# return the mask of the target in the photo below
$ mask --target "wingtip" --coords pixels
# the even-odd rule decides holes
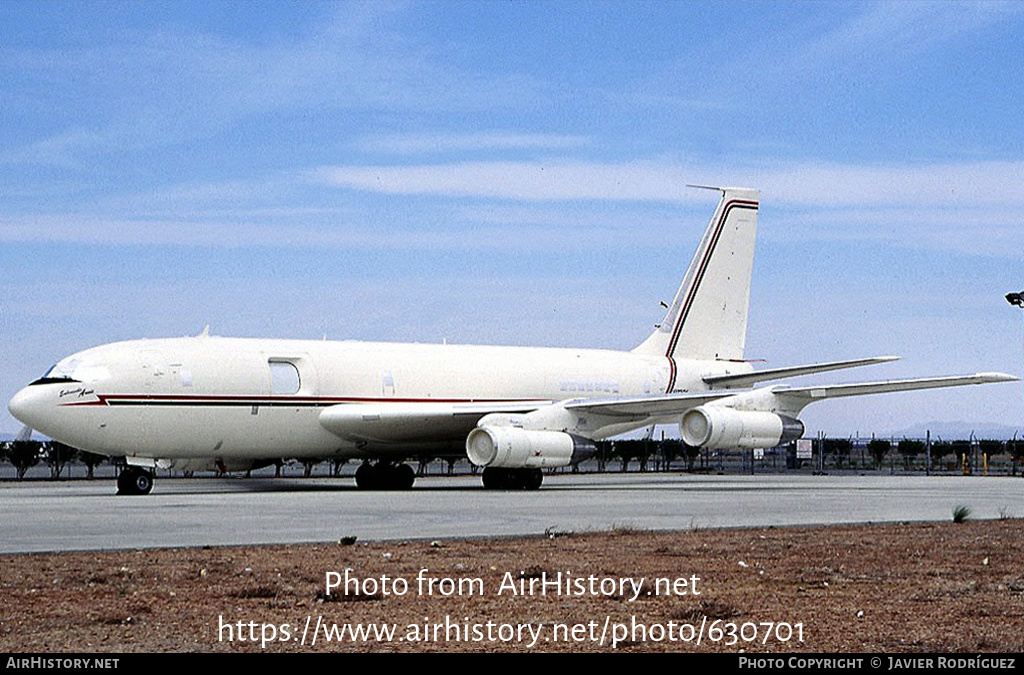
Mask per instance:
[[[1021,378],[1009,374],[998,372],[983,372],[979,373],[974,376],[986,382],[1004,382],[1017,381]]]

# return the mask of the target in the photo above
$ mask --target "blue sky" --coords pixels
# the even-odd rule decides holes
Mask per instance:
[[[1002,296],[1024,287],[1021,240],[1024,235],[1024,73],[1019,42],[1024,20],[1021,3],[287,2],[6,2],[0,7],[0,394],[5,400],[60,357],[89,346],[122,339],[196,334],[207,324],[219,335],[632,348],[661,317],[660,299],[669,301],[716,201],[712,193],[684,188],[686,183],[751,186],[763,191],[747,354],[772,366],[895,353],[905,359],[829,380],[894,378],[993,370],[1021,373],[1024,318]],[[1024,426],[1021,386],[1015,384],[824,403],[807,409],[808,427],[837,434],[891,432],[934,420]],[[0,431],[14,434],[21,426],[3,410]]]

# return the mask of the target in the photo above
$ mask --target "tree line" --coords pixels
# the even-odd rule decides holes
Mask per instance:
[[[873,438],[860,446],[876,469],[884,468],[887,462],[891,468],[898,463],[903,470],[912,470],[926,461],[937,467],[960,468],[968,471],[987,465],[993,458],[1000,457],[1010,460],[1012,473],[1016,473],[1016,465],[1024,461],[1024,439],[997,440],[993,439],[920,440],[903,438],[897,441],[885,439]],[[853,439],[825,438],[819,440],[821,457],[831,459],[834,466],[841,467],[854,461],[856,447]]]
[[[95,468],[109,458],[105,456],[80,450],[57,441],[14,440],[0,443],[0,461],[11,464],[15,468],[17,479],[23,479],[28,470],[41,463],[49,466],[51,479],[59,479],[70,464],[77,463],[84,465],[87,469],[87,478],[93,478]]]
[[[923,468],[977,470],[997,457],[1010,461],[1011,473],[1016,474],[1017,464],[1024,463],[1024,439],[998,440],[939,440],[927,442],[919,439],[859,439],[827,438],[812,439],[813,460],[799,460],[793,444],[770,450],[763,461],[783,462],[782,469],[818,468],[853,469],[899,469],[909,471]],[[740,458],[743,465],[754,468],[753,451],[713,452],[686,445],[679,439],[628,439],[596,442],[597,453],[587,464],[587,470],[600,472],[629,471],[632,464],[639,472],[724,470],[724,458]],[[23,479],[28,469],[41,464],[48,466],[51,479],[60,479],[71,465],[85,465],[88,479],[93,478],[95,469],[106,461],[119,466],[120,459],[83,451],[56,441],[13,440],[0,443],[0,461],[13,465],[18,479]],[[312,468],[323,461],[332,461],[332,475],[338,475],[346,460],[303,460],[304,476],[312,475]],[[449,476],[455,473],[455,465],[466,458],[444,458]],[[419,475],[425,475],[427,465],[439,458],[418,457],[420,465]],[[578,466],[566,470],[577,471]]]

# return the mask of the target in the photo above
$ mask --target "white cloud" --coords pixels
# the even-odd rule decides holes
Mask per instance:
[[[236,247],[240,245],[460,249],[468,247],[610,247],[627,233],[635,246],[652,245],[702,208],[709,214],[714,198],[703,191],[685,188],[687,182],[749,185],[761,188],[766,237],[776,240],[871,241],[932,250],[955,250],[1001,257],[1016,254],[1024,202],[1024,162],[982,162],[958,164],[865,166],[807,162],[735,168],[654,160],[606,163],[561,158],[548,161],[503,161],[432,164],[325,167],[305,173],[305,183],[290,173],[249,181],[185,184],[134,195],[120,195],[93,202],[87,210],[63,209],[57,213],[0,215],[0,241],[55,241],[115,245],[139,244]],[[438,197],[426,206],[421,200],[390,201],[386,212],[380,212],[379,194]],[[347,195],[323,191],[324,184],[355,191]]]
[[[362,139],[355,144],[358,149],[369,152],[404,154],[533,149],[560,150],[578,148],[590,145],[590,139],[586,136],[495,131],[488,132],[456,134],[448,133],[399,134],[372,136]]]
[[[264,212],[264,219],[275,222],[238,222],[214,219],[130,219],[73,213],[39,216],[0,217],[0,243],[67,243],[114,247],[139,245],[214,248],[274,247],[304,249],[426,250],[491,251],[496,250],[545,251],[596,246],[603,249],[605,242],[622,242],[622,229],[611,224],[587,224],[583,234],[578,227],[554,227],[534,224],[508,223],[456,228],[415,228],[405,225],[383,229],[373,222],[357,223],[345,220],[323,223],[324,210],[305,213],[313,223],[304,223],[303,210]],[[645,232],[642,236],[630,238],[634,246],[655,245],[658,241],[656,233]],[[281,225],[282,220],[300,221]]]
[[[885,206],[909,205],[978,207],[1001,206],[1024,206],[1024,161],[990,161],[906,166],[897,164],[869,166],[847,165],[824,163],[803,163],[790,166],[771,167],[749,175],[771,199],[802,205]]]
[[[960,206],[1024,205],[1024,162],[985,162],[912,166],[890,165],[866,166],[819,163],[782,164],[760,168],[689,165],[642,160],[618,163],[600,163],[566,159],[543,161],[472,161],[441,164],[322,167],[311,174],[315,179],[341,187],[380,193],[475,197],[533,201],[591,200],[606,201],[691,201],[695,192],[684,189],[687,183],[757,186],[772,200],[803,206],[843,205],[850,206],[890,206],[916,204]]]
[[[75,158],[83,152],[90,152],[102,147],[104,139],[100,134],[82,129],[71,129],[57,135],[19,148],[15,148],[0,152],[0,162],[19,164],[43,164],[66,167],[81,167],[81,162]]]
[[[224,32],[207,32],[170,25],[145,32],[129,31],[104,34],[84,48],[75,43],[30,48],[13,48],[0,56],[0,70],[32,92],[30,101],[17,101],[19,111],[58,110],[88,129],[54,127],[33,138],[12,136],[1,159],[65,164],[75,157],[113,148],[119,152],[164,146],[208,136],[241,121],[266,120],[269,114],[307,111],[321,121],[337,111],[468,112],[516,107],[524,100],[537,100],[541,84],[515,73],[470,72],[452,62],[447,53],[409,31],[410,12],[402,6],[383,3],[344,3],[330,6],[325,17],[310,30],[297,36],[275,36],[271,27],[266,40],[255,42]]]
[[[1019,4],[992,2],[883,2],[868,4],[858,13],[796,49],[792,59],[782,64],[787,70],[813,67],[828,69],[851,67],[862,70],[872,63],[878,64],[915,57],[921,52],[963,35],[983,29],[1004,20],[1007,13],[1020,11]]]
[[[518,162],[500,161],[484,161],[408,166],[324,167],[313,173],[314,177],[336,186],[382,193],[436,195],[542,201],[587,200],[683,201],[692,197],[692,191],[685,190],[686,176],[694,174],[683,167],[640,161],[618,164],[604,164],[562,159],[547,161]]]
[[[446,198],[473,198],[488,206],[498,201],[496,215],[480,215],[481,222],[516,224],[519,220],[509,203],[547,203],[547,213],[531,209],[523,214],[527,222],[547,222],[564,228],[567,214],[556,206],[560,202],[623,202],[639,207],[708,200],[706,195],[684,187],[688,182],[758,186],[762,191],[762,204],[773,216],[772,239],[786,238],[885,242],[904,247],[957,251],[998,257],[1017,256],[1021,214],[1024,210],[1024,162],[1004,161],[910,165],[895,164],[870,166],[805,162],[734,168],[658,161],[607,163],[555,159],[529,162],[461,162],[438,164],[325,167],[313,173],[314,179],[339,187],[372,193],[436,196]],[[472,218],[473,209],[461,204],[457,207]],[[665,219],[654,215],[655,222],[665,223]],[[647,213],[641,221],[650,227]],[[567,216],[579,216],[576,209]]]

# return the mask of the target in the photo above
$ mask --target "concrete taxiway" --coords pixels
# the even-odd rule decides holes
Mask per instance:
[[[1024,517],[1024,479],[1009,477],[937,476],[704,476],[684,474],[599,474],[549,476],[539,492],[483,491],[477,477],[424,477],[408,492],[367,492],[355,490],[351,479],[158,479],[153,494],[141,497],[115,497],[113,481],[0,484],[0,553],[338,541],[340,537],[354,536],[362,540],[540,535],[548,532],[582,532],[625,528],[663,530],[749,526],[950,520],[955,506],[966,505],[974,518]]]

